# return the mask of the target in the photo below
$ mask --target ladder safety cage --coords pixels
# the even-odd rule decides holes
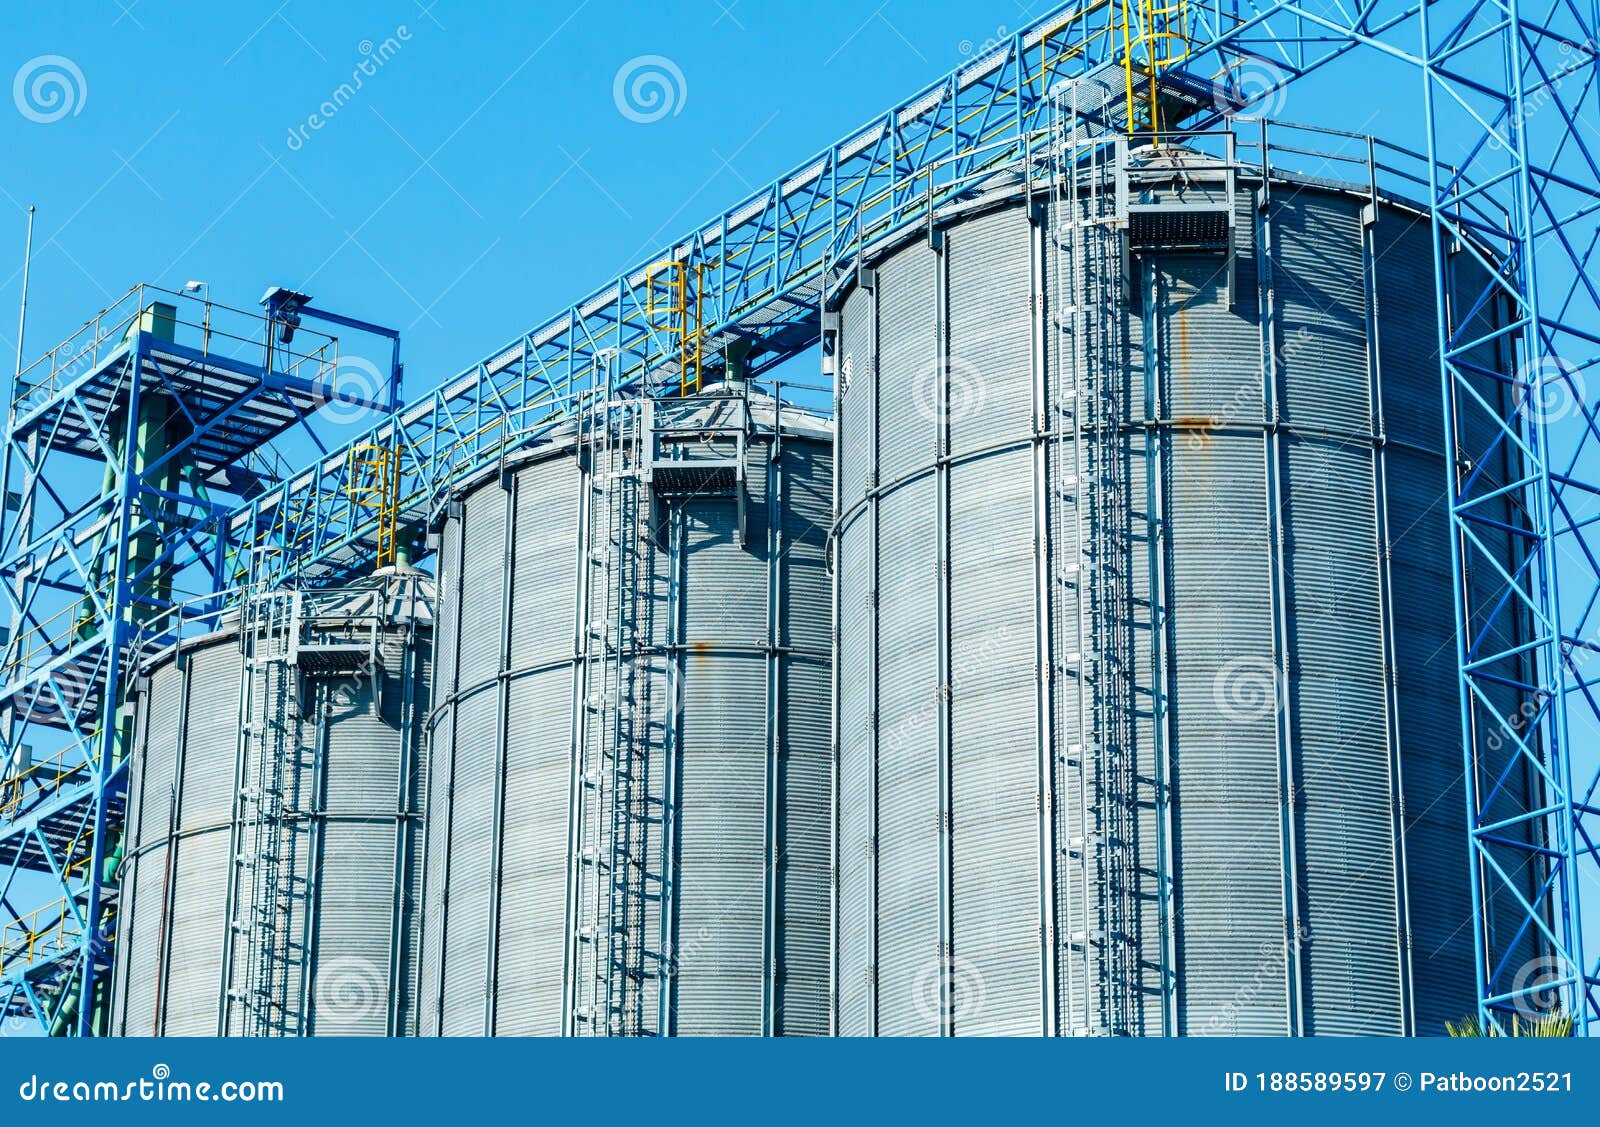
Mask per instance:
[[[257,589],[246,594],[240,605],[239,640],[241,654],[239,755],[230,898],[230,915],[224,969],[229,985],[217,1035],[239,1032],[253,1036],[303,1034],[308,1017],[302,996],[307,970],[312,882],[308,844],[301,839],[314,810],[314,790],[304,783],[300,734],[301,690],[293,656],[301,626],[302,596],[299,591]]]
[[[390,605],[381,586],[366,591],[270,589],[259,586],[241,596],[237,614],[241,657],[240,726],[229,899],[230,917],[223,968],[228,984],[218,1035],[303,1035],[312,1031],[310,964],[315,922],[316,868],[320,845],[326,726],[330,709],[342,702],[351,681],[370,683],[372,713],[382,713],[383,630],[408,608],[403,602]]]
[[[1126,130],[1131,134],[1144,130],[1160,132],[1168,125],[1162,119],[1160,75],[1190,58],[1193,48],[1188,32],[1189,24],[1188,0],[1121,0],[1122,49],[1127,119]],[[1135,86],[1144,81],[1146,93],[1141,103]]]
[[[1052,543],[1057,652],[1055,728],[1064,753],[1058,757],[1056,791],[1070,800],[1058,803],[1059,833],[1074,874],[1066,893],[1064,1022],[1074,1034],[1124,1036],[1142,1032],[1141,901],[1139,845],[1133,566],[1135,538],[1127,429],[1127,311],[1128,138],[1080,114],[1078,84],[1066,84],[1054,98],[1049,229],[1053,305],[1050,347],[1054,422],[1049,469],[1054,485]]]
[[[400,452],[390,445],[366,442],[352,445],[349,451],[347,493],[353,506],[368,513],[372,532],[374,565],[379,568],[392,566],[398,559],[398,499]]]
[[[636,392],[614,392],[608,372],[597,394],[578,416],[587,516],[588,624],[583,633],[580,667],[584,733],[581,741],[579,834],[574,862],[579,877],[576,945],[579,971],[568,1026],[575,1035],[643,1035],[649,979],[666,991],[668,962],[663,935],[654,946],[646,941],[652,905],[661,903],[660,871],[652,872],[651,857],[662,858],[663,800],[651,793],[654,744],[654,665],[655,503],[645,466],[645,399]]]
[[[577,895],[573,944],[577,969],[566,1027],[572,1034],[637,1036],[652,1032],[646,1019],[650,988],[655,989],[655,1033],[670,1033],[676,957],[672,934],[670,833],[672,760],[682,675],[673,656],[683,502],[692,498],[733,496],[738,506],[738,544],[744,546],[746,474],[750,419],[747,388],[684,398],[654,398],[633,389],[617,391],[608,375],[578,417],[580,459],[585,477],[587,623],[581,637],[578,837],[573,862]],[[658,572],[659,533],[670,525],[667,575]],[[667,621],[657,622],[658,585],[666,586]]]

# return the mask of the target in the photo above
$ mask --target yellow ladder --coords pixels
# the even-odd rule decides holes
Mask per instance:
[[[686,395],[699,392],[702,379],[702,350],[704,334],[702,319],[702,296],[705,264],[676,260],[655,263],[646,270],[647,322],[673,342],[666,355],[678,361],[680,374],[680,393]]]
[[[350,451],[346,488],[348,497],[360,517],[363,511],[374,520],[376,527],[376,567],[381,568],[396,563],[397,552],[399,451],[394,448],[374,443],[354,445]]]
[[[1187,59],[1193,50],[1188,34],[1188,0],[1122,0],[1123,57],[1128,113],[1127,129],[1130,134],[1140,131],[1141,122],[1136,111],[1135,78],[1148,79],[1143,128],[1149,131],[1160,132],[1157,77],[1161,72]]]

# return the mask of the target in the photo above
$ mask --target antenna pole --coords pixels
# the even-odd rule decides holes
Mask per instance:
[[[16,347],[15,376],[19,378],[22,371],[24,355],[24,340],[31,259],[35,212],[35,205],[29,205],[27,231],[22,277],[22,293],[19,312],[19,323]],[[16,389],[13,385],[13,395]]]

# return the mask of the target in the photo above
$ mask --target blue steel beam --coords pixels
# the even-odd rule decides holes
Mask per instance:
[[[678,341],[651,313],[648,286],[653,267],[672,261],[689,262],[705,279],[700,297],[708,351],[738,336],[756,341],[757,351],[797,352],[819,336],[818,302],[830,267],[859,244],[916,222],[926,201],[956,192],[981,171],[1016,159],[1046,123],[1047,89],[1057,79],[1109,61],[1120,5],[1099,1],[1080,8],[1065,6],[883,115],[672,244],[376,425],[355,443],[398,447],[401,459],[400,502],[409,523],[419,523],[441,491],[534,437],[591,391],[601,355],[615,355],[618,386],[627,388],[649,379],[672,383]],[[344,486],[348,452],[339,451],[241,509],[230,526],[229,551],[241,573],[251,557],[274,578],[335,576],[368,558],[373,532],[370,511],[353,502]]]
[[[819,336],[818,298],[833,271],[860,246],[919,222],[929,204],[958,194],[983,172],[1038,155],[1048,123],[1049,91],[1058,83],[1103,67],[1120,67],[1122,4],[1105,0],[1059,7],[711,220],[375,425],[353,443],[398,447],[401,456],[400,505],[409,522],[421,522],[440,493],[533,438],[593,390],[600,355],[617,355],[617,386],[628,389],[650,379],[671,386],[678,341],[651,317],[647,280],[662,263],[684,261],[704,279],[701,296],[708,350],[739,336],[786,356],[813,345]],[[1222,109],[1271,91],[1367,43],[1398,53],[1379,37],[1392,36],[1417,13],[1415,3],[1367,3],[1331,15],[1273,2],[1191,5],[1194,48],[1185,69]],[[366,561],[375,531],[369,513],[344,489],[348,451],[342,449],[260,497],[229,524],[229,553],[237,559],[253,555],[277,578],[332,578]],[[1249,90],[1238,90],[1237,74],[1249,68]]]

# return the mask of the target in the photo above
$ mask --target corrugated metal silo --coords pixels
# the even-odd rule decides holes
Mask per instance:
[[[831,507],[831,434],[824,419],[735,385],[718,393],[677,400],[610,399],[448,503],[440,534],[440,673],[431,724],[431,767],[422,1032],[448,1035],[817,1034],[828,1032],[830,808],[830,589],[825,554]]]
[[[431,671],[433,583],[426,574],[390,570],[337,590],[258,594],[212,634],[179,644],[146,662],[139,676],[126,857],[122,869],[113,1029],[117,1035],[403,1035],[415,1032],[420,913],[423,779],[422,731]]]
[[[995,179],[909,236],[867,249],[837,292],[839,651],[838,1031],[843,1034],[1428,1034],[1473,1010],[1472,939],[1444,488],[1454,458],[1442,450],[1430,225],[1424,215],[1375,191],[1281,176],[1170,147],[1144,150],[1043,184]]]

